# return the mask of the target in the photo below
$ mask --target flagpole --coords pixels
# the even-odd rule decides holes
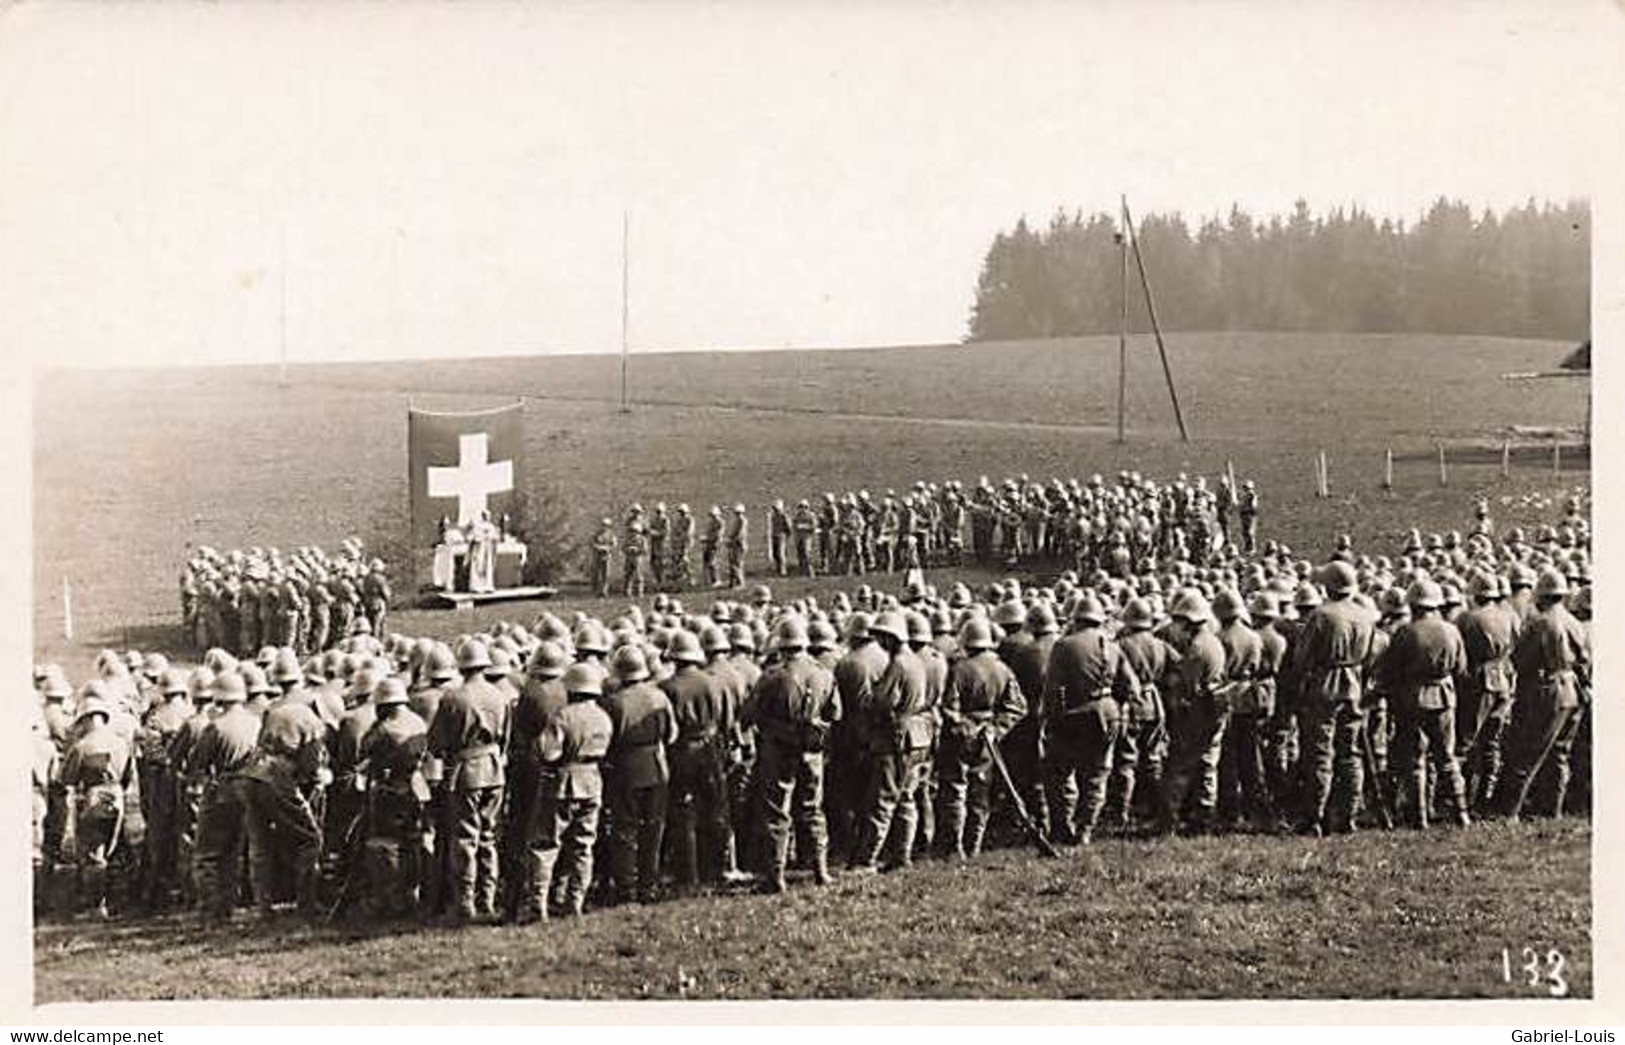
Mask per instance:
[[[629,413],[628,397],[629,311],[628,299],[629,289],[629,213],[623,209],[622,266],[621,354],[620,385],[620,413]]]
[[[280,228],[279,307],[279,387],[286,387],[288,383],[287,369],[286,280],[286,227],[284,223]]]

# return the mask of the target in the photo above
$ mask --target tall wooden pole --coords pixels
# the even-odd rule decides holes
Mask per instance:
[[[1126,339],[1128,327],[1128,307],[1127,290],[1129,274],[1128,267],[1128,242],[1126,230],[1120,230],[1118,237],[1121,264],[1120,277],[1120,312],[1118,412],[1117,441],[1121,443],[1126,442]],[[1126,198],[1119,198],[1124,200],[1123,207],[1126,214]]]
[[[288,383],[287,365],[287,324],[286,267],[287,263],[286,250],[286,225],[280,227],[279,303],[279,387],[286,387]]]
[[[620,399],[620,412],[629,413],[628,394],[629,312],[628,298],[629,290],[629,213],[623,210],[623,243],[621,338]]]
[[[1148,314],[1154,333],[1166,381],[1182,441],[1190,441],[1175,388],[1160,326],[1155,310],[1154,299],[1129,209],[1124,196],[1122,201],[1124,223],[1127,230],[1147,304]]]

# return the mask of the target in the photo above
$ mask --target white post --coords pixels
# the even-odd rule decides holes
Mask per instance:
[[[1501,475],[1504,481],[1510,478],[1510,441],[1503,441],[1501,457]]]
[[[1444,443],[1439,443],[1438,448],[1439,478],[1441,487],[1448,484],[1446,453]]]
[[[71,586],[68,578],[64,575],[63,582],[63,622],[64,636],[66,640],[72,641],[74,637],[72,615]]]
[[[1389,491],[1393,490],[1393,453],[1391,447],[1385,450],[1385,456],[1383,488]]]
[[[1329,466],[1327,457],[1325,451],[1319,451],[1319,457],[1321,484],[1321,491],[1320,496],[1323,498],[1329,498],[1330,494],[1329,489]]]
[[[1553,471],[1554,475],[1560,474],[1561,468],[1561,445],[1560,441],[1554,439],[1553,450]]]

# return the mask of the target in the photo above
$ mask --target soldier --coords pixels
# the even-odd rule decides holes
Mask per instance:
[[[51,862],[60,855],[59,847],[48,847],[47,842],[52,809],[52,792],[60,789],[60,763],[57,745],[50,738],[47,726],[42,716],[35,715],[31,723],[31,743],[30,748],[32,835],[33,911],[37,922],[45,907]]]
[[[528,888],[521,914],[521,922],[545,919],[556,876],[559,906],[566,915],[581,915],[592,874],[593,856],[604,790],[600,766],[609,751],[614,725],[599,703],[602,698],[602,676],[588,665],[570,665],[561,680],[569,701],[551,712],[535,743],[535,755],[541,767],[539,785],[528,831],[530,854]]]
[[[463,682],[444,693],[429,728],[427,751],[444,763],[451,883],[452,917],[462,923],[495,918],[498,861],[497,834],[503,787],[502,749],[509,730],[509,705],[496,688],[481,676],[492,661],[485,643],[472,639],[463,645],[456,660]]]
[[[769,560],[774,571],[780,578],[788,575],[788,548],[792,530],[792,526],[789,514],[782,499],[776,499],[770,509],[768,533],[769,539]]]
[[[1362,670],[1368,659],[1374,631],[1374,621],[1351,597],[1359,587],[1355,570],[1346,563],[1334,562],[1326,567],[1327,600],[1311,612],[1293,648],[1293,669],[1298,685],[1297,696],[1306,807],[1300,831],[1319,836],[1329,822],[1334,829],[1351,830],[1362,789],[1361,734],[1364,728]],[[1328,807],[1333,795],[1338,796],[1338,806]]]
[[[991,628],[985,619],[973,617],[965,623],[958,642],[966,655],[953,666],[943,699],[942,778],[947,790],[946,833],[942,848],[960,860],[980,854],[989,813],[994,765],[991,750],[1027,713],[1027,703],[1013,672],[996,655]]]
[[[331,741],[331,768],[334,778],[327,803],[325,840],[330,865],[337,874],[351,874],[359,853],[358,839],[365,826],[365,769],[362,765],[361,743],[376,721],[376,709],[371,702],[371,693],[386,673],[378,665],[369,664],[355,671],[346,694],[346,709],[334,729]]]
[[[188,680],[184,672],[171,668],[165,672],[160,689],[161,700],[148,708],[138,735],[139,769],[146,827],[145,879],[141,889],[142,900],[150,908],[160,907],[170,900],[170,891],[181,870],[177,862],[177,804],[183,784],[175,775],[169,758],[174,738],[196,711],[187,698]]]
[[[946,656],[934,645],[934,634],[928,619],[917,610],[911,609],[904,613],[909,647],[920,659],[925,667],[927,689],[926,696],[926,715],[931,733],[925,766],[921,773],[920,785],[911,797],[916,806],[918,827],[917,832],[918,849],[928,853],[935,842],[936,813],[935,798],[937,787],[936,758],[941,727],[942,701],[948,682],[949,666]]]
[[[669,565],[668,588],[679,591],[686,590],[692,582],[691,565],[689,557],[694,538],[695,524],[687,504],[680,503],[672,524],[671,535],[671,549]]]
[[[667,556],[668,539],[672,528],[672,521],[664,501],[656,503],[647,531],[649,550],[649,572],[657,589],[665,590],[669,581],[669,566]]]
[[[669,800],[677,881],[682,885],[716,884],[727,869],[729,802],[727,783],[728,742],[737,727],[734,717],[739,709],[718,679],[704,670],[705,656],[694,633],[679,630],[673,637],[665,657],[676,665],[673,675],[660,684],[672,707],[679,735],[671,751]]]
[[[174,736],[169,748],[170,766],[177,783],[175,819],[175,861],[178,871],[180,898],[183,906],[200,898],[196,862],[197,839],[203,798],[208,783],[202,765],[193,758],[197,743],[217,712],[212,707],[215,676],[209,669],[199,668],[188,677],[188,698],[194,710]]]
[[[394,918],[410,914],[419,898],[420,858],[423,851],[424,807],[430,796],[421,770],[427,749],[427,723],[412,710],[406,687],[400,678],[388,677],[377,683],[372,698],[377,718],[362,740],[362,755],[366,770],[365,840],[362,864],[367,874],[369,907],[374,918]]]
[[[1517,615],[1501,605],[1500,578],[1493,574],[1478,573],[1470,584],[1474,607],[1463,614],[1458,625],[1467,655],[1467,672],[1461,690],[1457,716],[1457,738],[1463,758],[1471,810],[1481,815],[1487,812],[1501,773],[1503,741],[1512,712],[1515,681],[1512,659],[1521,627]]]
[[[804,499],[799,501],[792,519],[792,528],[798,573],[807,579],[816,576],[814,546],[819,530],[819,519],[808,501]]]
[[[1257,528],[1257,518],[1259,510],[1259,497],[1253,480],[1246,480],[1239,498],[1238,511],[1240,522],[1243,552],[1250,556],[1256,552]]]
[[[1406,594],[1413,621],[1396,631],[1383,662],[1383,682],[1395,712],[1394,758],[1398,780],[1405,792],[1401,803],[1411,827],[1425,829],[1432,804],[1426,781],[1429,760],[1440,784],[1446,789],[1446,799],[1458,823],[1466,827],[1469,821],[1464,784],[1455,754],[1455,679],[1466,674],[1467,660],[1461,636],[1455,626],[1442,619],[1443,595],[1439,585],[1428,578],[1414,581]]]
[[[841,511],[834,494],[826,491],[818,512],[818,572],[827,573],[836,571],[839,554],[838,542],[841,525]]]
[[[1001,751],[1009,753],[1008,766],[1015,784],[1037,826],[1046,833],[1050,824],[1050,799],[1045,786],[1045,752],[1042,747],[1043,711],[1051,653],[1059,637],[1059,626],[1053,610],[1046,604],[1038,603],[1025,612],[1019,600],[1010,599],[995,609],[995,623],[1007,632],[997,648],[998,658],[1011,669],[1027,702],[1026,712],[1005,736]]]
[[[733,517],[727,528],[726,535],[728,558],[729,588],[742,588],[746,583],[745,560],[748,549],[748,535],[749,523],[744,504],[736,503],[733,507]]]
[[[1233,588],[1226,588],[1217,594],[1212,607],[1220,626],[1217,636],[1224,653],[1226,684],[1230,692],[1231,715],[1225,734],[1221,770],[1221,793],[1233,787],[1241,802],[1233,811],[1239,819],[1250,819],[1256,830],[1272,830],[1276,825],[1264,764],[1264,744],[1267,725],[1274,711],[1273,670],[1270,685],[1261,685],[1260,678],[1264,673],[1264,639],[1254,629],[1241,595]]]
[[[346,639],[352,634],[359,595],[350,579],[344,574],[340,573],[333,576],[328,583],[329,592],[332,597],[331,609],[332,617],[331,632],[335,641]]]
[[[1136,793],[1151,795],[1154,809],[1162,800],[1163,769],[1168,748],[1168,723],[1162,695],[1176,668],[1174,653],[1153,631],[1155,620],[1149,603],[1143,598],[1134,598],[1124,607],[1122,629],[1118,637],[1119,649],[1140,684],[1137,697],[1123,707],[1123,725],[1113,752],[1113,779],[1116,783],[1106,816],[1107,824],[1125,832],[1132,819]]]
[[[927,715],[928,686],[924,662],[907,646],[907,624],[899,611],[884,611],[867,630],[888,657],[888,665],[870,692],[867,706],[858,709],[869,721],[870,775],[864,803],[865,814],[860,840],[849,863],[854,871],[872,873],[879,870],[881,854],[896,820],[897,844],[894,866],[907,866],[911,861],[917,825],[915,805],[907,799],[919,789],[928,756],[932,730]]]
[[[243,772],[249,859],[253,888],[262,918],[270,917],[277,892],[276,871],[279,861],[290,864],[294,898],[301,913],[311,918],[319,911],[320,864],[323,845],[322,826],[310,797],[318,792],[327,777],[326,729],[309,704],[284,698],[265,710],[257,739],[258,755]]]
[[[77,873],[77,907],[101,917],[107,917],[107,875],[109,858],[119,843],[123,824],[125,794],[135,781],[132,751],[123,737],[110,727],[111,708],[102,683],[91,682],[77,712],[76,725],[84,728],[81,734],[68,748],[61,762],[60,780],[73,804]]]
[[[392,594],[385,571],[385,565],[381,559],[375,558],[370,562],[368,572],[362,581],[361,592],[364,602],[364,610],[374,635],[384,635],[389,605],[392,598]]]
[[[420,769],[428,792],[424,810],[422,842],[418,858],[420,907],[425,915],[432,918],[444,914],[445,900],[449,894],[450,866],[450,826],[448,819],[450,805],[446,797],[443,759],[427,750]],[[413,712],[427,724],[434,722],[442,699],[458,678],[455,659],[444,645],[436,644],[426,657],[422,673],[424,684],[408,693],[409,705]]]
[[[712,505],[708,514],[705,529],[702,536],[702,582],[707,589],[715,589],[721,587],[717,573],[716,562],[718,551],[723,539],[724,525],[720,506]]]
[[[1550,760],[1553,766],[1552,816],[1562,817],[1570,778],[1570,755],[1590,684],[1590,643],[1584,627],[1563,605],[1570,592],[1563,573],[1548,566],[1538,577],[1534,591],[1534,610],[1520,632],[1513,655],[1517,686],[1507,740],[1506,771],[1499,794],[1498,811],[1514,820],[1519,819],[1542,767]]]
[[[309,646],[311,652],[322,652],[329,648],[333,641],[333,595],[325,574],[318,570],[309,584],[308,596],[310,611],[310,629]]]
[[[641,504],[634,504],[631,509],[622,543],[623,571],[623,593],[627,598],[642,597],[645,592],[644,560],[648,552],[648,542]]]
[[[1076,630],[1054,643],[1047,666],[1040,727],[1041,747],[1047,751],[1045,791],[1051,806],[1052,827],[1063,844],[1089,844],[1105,802],[1112,765],[1112,750],[1122,726],[1121,704],[1135,700],[1139,684],[1116,642],[1103,630],[1108,616],[1098,597],[1086,592],[1072,610]],[[1082,808],[1079,804],[1079,776],[1082,784]]]
[[[242,890],[247,802],[243,775],[256,756],[261,721],[243,706],[248,696],[241,675],[229,671],[217,676],[213,684],[213,702],[223,710],[203,728],[187,758],[187,765],[206,781],[198,816],[196,859],[197,886],[206,920],[217,924],[229,921]]]
[[[526,678],[514,708],[511,734],[508,740],[507,781],[509,808],[504,842],[505,864],[512,872],[504,882],[504,914],[507,922],[523,921],[529,894],[525,878],[530,858],[530,826],[541,783],[537,740],[551,717],[569,702],[562,678],[571,660],[563,647],[552,641],[543,641],[528,660]]]
[[[635,644],[618,648],[612,660],[614,674],[622,686],[604,701],[613,729],[609,754],[610,778],[612,875],[618,899],[652,903],[658,898],[661,847],[665,826],[669,770],[667,750],[677,739],[677,725],[670,702],[660,688],[649,681],[650,674],[644,654]]]
[[[606,517],[601,520],[600,527],[593,537],[591,545],[591,589],[599,598],[608,598],[609,592],[611,559],[618,544],[612,519]]]
[[[808,631],[798,616],[787,616],[774,634],[783,660],[762,675],[749,711],[762,739],[754,776],[760,818],[768,838],[766,889],[774,893],[786,891],[785,871],[792,820],[796,829],[798,850],[812,865],[814,880],[820,885],[828,884],[827,832],[823,808],[823,759],[830,726],[841,718],[841,705],[832,673],[807,655]]]

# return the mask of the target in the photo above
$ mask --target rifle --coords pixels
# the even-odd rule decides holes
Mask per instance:
[[[372,796],[370,788],[367,792],[366,805],[351,822],[342,840],[339,851],[344,861],[344,872],[338,892],[328,910],[323,913],[322,924],[330,924],[336,919],[350,899],[355,886],[359,868],[362,862],[362,855],[359,851],[364,825],[370,819]]]
[[[1377,809],[1382,827],[1387,830],[1393,829],[1395,822],[1395,813],[1392,796],[1388,790],[1388,783],[1383,774],[1379,772],[1373,742],[1363,721],[1360,728],[1361,755],[1366,775],[1372,782],[1372,788],[1377,801]],[[1418,796],[1418,801],[1426,801],[1422,796]]]
[[[1022,828],[1042,856],[1049,858],[1058,858],[1060,853],[1033,819],[1012,779],[997,741],[984,733],[984,740],[997,773],[1011,800]]]

